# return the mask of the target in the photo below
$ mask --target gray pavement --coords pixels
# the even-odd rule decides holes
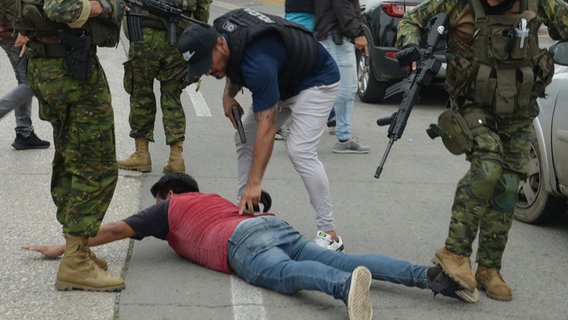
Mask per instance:
[[[42,258],[34,253],[21,250],[20,245],[56,243],[63,241],[49,190],[53,149],[15,152],[10,145],[14,138],[14,119],[11,113],[0,120],[0,218],[0,320],[25,319],[236,319],[347,319],[345,308],[339,301],[320,293],[304,292],[288,296],[248,285],[236,277],[205,269],[175,255],[165,242],[154,239],[135,241],[126,240],[94,249],[96,254],[108,260],[111,273],[125,276],[127,287],[121,293],[57,292],[53,286],[59,260]],[[442,90],[429,88],[413,112],[403,137],[395,143],[379,181],[372,176],[387,144],[386,128],[376,126],[375,119],[389,115],[397,109],[399,100],[376,106],[357,102],[352,120],[355,134],[373,149],[369,155],[336,155],[331,152],[335,137],[324,131],[320,145],[320,155],[329,176],[338,230],[345,239],[347,253],[379,252],[426,265],[445,239],[455,184],[468,167],[465,161],[446,152],[440,142],[430,140],[423,130],[443,111],[445,96]],[[514,301],[507,303],[493,301],[483,294],[479,303],[469,304],[443,297],[433,297],[429,291],[378,282],[373,282],[371,295],[376,319],[424,319],[559,320],[567,318],[568,280],[566,276],[568,261],[568,214],[563,219],[543,227],[514,222],[502,272],[514,290]],[[189,88],[183,96],[183,104],[187,114],[187,136],[184,153],[188,172],[197,178],[203,192],[218,193],[230,199],[235,197],[236,171],[232,128],[222,112],[220,104],[224,81],[205,78],[200,92],[208,108],[203,109],[198,95]],[[285,143],[278,140],[262,186],[273,196],[273,211],[310,238],[315,234],[313,215],[303,185],[287,158]],[[117,189],[105,221],[121,219],[152,203],[148,189],[160,176],[168,154],[159,113],[156,123],[156,142],[150,145],[154,169],[151,173],[139,174],[121,170]],[[123,62],[126,54],[123,46],[99,50],[113,94],[118,158],[127,157],[133,150],[133,141],[128,136],[128,97],[122,89]],[[212,18],[236,6],[249,6],[266,12],[281,13],[281,6],[263,4],[253,1],[237,0],[230,3],[215,1],[212,7]],[[0,55],[0,95],[16,85],[12,71],[4,55]],[[37,119],[37,102],[34,106],[34,124],[39,137],[51,139],[50,124]],[[236,97],[242,105],[249,105],[250,97],[246,92]]]

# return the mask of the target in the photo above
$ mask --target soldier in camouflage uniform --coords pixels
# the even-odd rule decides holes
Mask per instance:
[[[89,249],[87,243],[89,237],[96,235],[113,195],[118,176],[115,153],[114,122],[111,95],[106,77],[96,55],[96,45],[115,46],[118,42],[120,14],[113,1],[99,0],[94,1],[80,0],[47,0],[33,3],[22,1],[15,6],[14,17],[15,29],[30,39],[27,46],[29,84],[39,102],[40,118],[52,124],[55,149],[52,170],[51,193],[57,209],[57,219],[62,224],[66,243],[65,254],[60,263],[55,286],[57,290],[69,290],[78,289],[98,291],[111,291],[124,289],[124,279],[107,274],[105,261],[96,257]]]
[[[462,123],[462,129],[469,135],[461,138],[457,151],[451,140],[444,140],[446,147],[455,154],[465,153],[471,167],[458,184],[453,205],[448,237],[443,248],[437,251],[433,261],[441,266],[448,275],[473,292],[479,286],[493,299],[508,301],[512,299],[512,291],[501,276],[502,257],[507,241],[518,196],[518,185],[521,177],[526,176],[532,131],[532,121],[539,113],[536,97],[543,97],[545,88],[552,78],[554,65],[548,50],[539,48],[538,30],[543,22],[548,28],[549,35],[556,40],[568,40],[568,5],[561,0],[427,0],[403,17],[398,29],[397,47],[403,48],[399,54],[400,65],[410,65],[418,58],[416,48],[427,22],[438,13],[448,13],[447,79],[446,84],[450,97],[450,118]],[[471,270],[472,243],[479,231],[475,278]],[[441,119],[437,126],[443,130],[452,128]]]
[[[160,99],[166,142],[170,147],[170,155],[167,165],[163,168],[163,172],[185,172],[185,163],[183,157],[183,143],[185,139],[186,119],[180,97],[183,89],[189,84],[186,80],[187,70],[187,64],[176,47],[168,44],[167,21],[144,11],[140,21],[143,37],[141,41],[131,41],[129,50],[128,59],[124,64],[124,88],[130,95],[130,110],[129,121],[131,129],[130,136],[135,139],[135,152],[126,159],[117,161],[120,169],[148,172],[152,169],[151,157],[148,148],[149,141],[154,141],[153,133],[156,111],[156,99],[154,93],[154,79],[159,80],[161,94]],[[211,0],[175,0],[176,5],[183,10],[184,14],[204,22],[208,21]],[[190,23],[182,18],[177,25],[178,36]]]

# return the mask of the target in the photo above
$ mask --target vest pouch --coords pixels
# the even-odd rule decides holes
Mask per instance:
[[[523,60],[527,58],[529,53],[529,48],[530,46],[528,42],[530,36],[527,30],[527,34],[523,36],[523,32],[517,28],[516,28],[513,33],[514,34],[512,44],[510,55],[511,59],[516,60]]]
[[[504,27],[494,27],[489,35],[489,49],[488,56],[492,57],[498,61],[508,61],[512,47],[515,40],[514,34],[512,29],[509,27],[502,26]]]
[[[530,32],[533,30],[538,30],[539,26],[537,21],[533,19],[536,17],[536,13],[528,10],[523,12],[520,16],[518,21],[514,25],[514,29],[512,30],[513,36],[513,43],[511,49],[511,59],[516,60],[526,60],[531,52],[531,46],[534,46],[536,42],[532,38],[536,33]]]
[[[473,100],[481,106],[489,106],[493,105],[495,93],[497,85],[497,80],[493,68],[485,64],[480,63],[475,81],[475,89],[473,95]]]
[[[459,112],[452,110],[447,110],[440,115],[438,119],[437,129],[436,131],[442,139],[444,145],[453,155],[459,155],[469,151],[473,146],[473,135],[463,116]]]
[[[516,69],[498,69],[497,72],[497,87],[495,92],[495,96],[494,111],[498,114],[511,113],[515,111],[517,93],[516,80]]]

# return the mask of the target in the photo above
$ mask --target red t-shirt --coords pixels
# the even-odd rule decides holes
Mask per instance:
[[[211,269],[227,273],[233,273],[228,262],[228,241],[236,227],[243,220],[255,217],[247,214],[238,215],[238,206],[216,194],[206,194],[195,192],[179,194],[171,195],[168,214],[169,226],[169,232],[166,238],[169,244],[177,254]]]

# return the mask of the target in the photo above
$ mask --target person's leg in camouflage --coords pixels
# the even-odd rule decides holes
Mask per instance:
[[[501,264],[502,258],[508,239],[508,234],[512,225],[513,217],[513,211],[517,196],[517,191],[519,180],[519,175],[507,172],[502,175],[498,187],[496,188],[498,195],[495,199],[493,205],[486,213],[481,220],[479,238],[479,244],[476,261],[478,265],[475,277],[478,284],[479,288],[485,290],[488,296],[494,299],[504,301],[508,301],[512,300],[512,289],[505,281],[501,273]]]
[[[119,290],[125,287],[122,278],[113,276],[102,270],[86,244],[88,237],[96,235],[113,195],[118,178],[114,142],[114,120],[110,92],[107,81],[101,66],[97,63],[90,78],[86,82],[69,77],[61,67],[60,59],[30,58],[29,78],[40,105],[40,118],[50,122],[53,128],[55,153],[53,164],[51,191],[53,200],[57,208],[57,219],[62,224],[67,244],[64,256],[60,263],[56,284],[58,290],[81,289],[99,291]]]
[[[129,117],[130,131],[129,136],[135,139],[135,151],[128,158],[124,159],[118,160],[118,165],[120,169],[141,171],[142,172],[150,172],[152,168],[151,156],[149,152],[149,143],[154,141],[153,133],[156,114],[156,98],[154,92],[154,81],[159,71],[161,64],[162,48],[157,47],[157,43],[159,36],[156,30],[146,27],[143,30],[143,40],[138,42],[131,42],[128,56],[128,60],[124,64],[124,86],[125,90],[130,96],[130,112]]]
[[[480,288],[486,291],[487,295],[494,299],[502,301],[510,301],[512,297],[512,289],[505,281],[501,273],[502,258],[508,239],[509,231],[512,225],[514,208],[518,200],[518,188],[522,173],[527,172],[527,161],[530,150],[532,135],[531,123],[533,118],[529,116],[525,119],[505,119],[500,122],[500,137],[503,142],[505,167],[500,177],[491,199],[491,206],[480,222],[479,244],[477,255],[477,264],[476,279]]]
[[[176,47],[169,46],[164,43],[162,62],[162,66],[157,77],[160,82],[160,88],[161,94],[160,101],[163,118],[163,123],[166,139],[166,144],[170,146],[170,154],[167,165],[163,168],[163,173],[172,172],[185,172],[185,162],[183,158],[183,143],[185,139],[186,123],[185,113],[181,101],[181,95],[182,91],[187,85],[186,79],[188,66]]]
[[[456,192],[452,209],[452,216],[448,236],[445,242],[445,246],[436,253],[433,262],[440,265],[446,274],[468,290],[472,291],[476,290],[477,284],[471,269],[470,257],[472,252],[472,244],[476,237],[480,220],[487,210],[489,201],[502,170],[500,138],[492,130],[475,136],[475,145],[473,151],[468,156],[471,165],[469,170],[459,183]]]

